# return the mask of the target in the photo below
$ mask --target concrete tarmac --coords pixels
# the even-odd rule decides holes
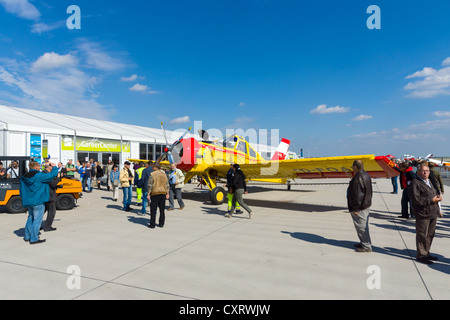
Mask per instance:
[[[310,181],[300,180],[288,192],[285,186],[250,186],[244,201],[255,211],[251,221],[246,213],[225,219],[226,205],[216,206],[209,202],[208,191],[191,184],[185,186],[183,195],[186,209],[167,212],[165,228],[148,229],[149,215],[141,216],[137,215],[140,208],[134,205],[132,213],[121,210],[121,200],[113,203],[110,191],[95,190],[78,201],[78,207],[70,212],[58,211],[54,224],[58,231],[42,233],[43,244],[31,245],[23,241],[26,214],[13,215],[0,212],[0,299],[103,300],[127,299],[174,300],[290,300],[331,299],[356,300],[374,299],[415,300],[450,299],[450,201],[447,197],[442,204],[445,214],[438,222],[436,235],[431,250],[440,260],[430,266],[416,262],[415,221],[398,218],[401,194],[393,194],[390,179],[375,179],[373,205],[371,209],[370,230],[374,249],[373,253],[356,253],[353,246],[358,241],[351,217],[346,208],[346,192],[348,179]]]

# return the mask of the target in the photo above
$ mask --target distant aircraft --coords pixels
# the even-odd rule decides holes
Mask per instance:
[[[163,166],[167,167],[172,163],[176,163],[178,168],[185,172],[185,181],[189,181],[193,176],[200,176],[203,182],[211,190],[211,201],[215,204],[220,204],[225,201],[227,192],[223,187],[218,185],[219,180],[225,180],[231,163],[238,163],[249,181],[253,181],[286,184],[289,179],[307,179],[344,178],[353,176],[352,165],[355,160],[363,160],[365,169],[372,178],[384,178],[397,176],[398,172],[393,169],[395,163],[385,156],[365,155],[298,159],[285,159],[289,149],[290,141],[282,138],[280,145],[270,161],[266,160],[242,137],[234,134],[224,138],[210,141],[208,133],[202,130],[198,133],[201,139],[185,138],[191,129],[187,130],[180,138],[171,145],[168,144],[163,124],[161,124],[166,140],[167,146],[158,161]],[[129,161],[136,162],[143,161],[136,159],[129,159]]]
[[[450,162],[445,162],[442,157],[440,160],[436,159],[433,159],[433,154],[428,154],[427,156],[423,157],[418,157],[416,160],[416,157],[412,155],[405,155],[403,156],[403,160],[413,161],[417,161],[419,162],[425,160],[429,162],[434,163],[436,166],[441,167],[447,170],[450,170]]]
[[[419,162],[421,160],[426,160],[429,162],[433,163],[439,167],[442,167],[446,169],[446,170],[450,170],[450,162],[444,162],[443,158],[440,159],[442,160],[433,159],[433,154],[430,154],[423,158],[419,158]]]

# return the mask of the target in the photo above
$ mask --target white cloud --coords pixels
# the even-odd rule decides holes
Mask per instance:
[[[138,84],[136,84],[129,88],[130,91],[140,92],[150,94],[156,94],[160,93],[159,91],[151,90],[151,88],[146,85]]]
[[[432,114],[435,115],[437,117],[439,117],[450,118],[450,111],[437,111]]]
[[[357,121],[361,121],[368,120],[373,118],[373,116],[369,115],[360,115],[356,117],[352,120]]]
[[[150,89],[147,85],[136,84],[134,85],[130,88],[131,91],[144,92]]]
[[[44,54],[32,63],[24,62],[18,62],[0,66],[0,83],[9,86],[8,90],[0,91],[0,96],[5,104],[39,110],[70,114],[78,114],[87,112],[97,118],[107,118],[116,111],[111,107],[100,104],[97,99],[100,95],[96,88],[101,81],[98,76],[88,74],[79,65],[79,58],[71,54],[63,55],[52,52]]]
[[[135,74],[131,75],[133,76],[127,77],[121,77],[121,81],[126,82],[132,82],[134,81],[139,77]]]
[[[98,43],[85,40],[81,40],[81,42],[78,46],[85,58],[88,65],[93,68],[104,71],[117,71],[122,69],[126,67],[126,64],[120,58],[114,57],[109,53]],[[114,54],[117,55],[117,53]]]
[[[14,14],[21,18],[29,20],[38,20],[41,16],[41,14],[37,8],[27,0],[0,0],[0,4],[4,7],[7,12]]]
[[[245,106],[245,102],[240,102],[239,105],[240,106],[242,107]]]
[[[448,133],[448,128],[450,128],[450,118],[446,119],[432,120],[421,123],[410,125],[404,128],[394,128],[392,129],[353,135],[351,139],[357,139],[364,142],[368,145],[377,145],[392,146],[394,142],[402,144],[400,143],[408,142],[410,147],[411,148],[424,145],[423,143],[430,145],[432,143],[446,141]],[[406,144],[402,147],[406,147]]]
[[[185,116],[183,117],[177,118],[170,121],[171,124],[181,124],[190,122],[190,118],[189,116]]]
[[[327,107],[327,105],[323,104],[317,107],[310,112],[312,114],[321,114],[340,113],[345,113],[350,111],[350,108],[346,107],[337,106],[333,107]]]
[[[398,144],[403,142],[405,148],[410,142],[412,146],[413,145],[419,143],[424,140],[435,139],[441,141],[445,138],[440,135],[435,133],[429,132],[422,132],[418,131],[406,130],[399,132],[394,131],[396,130],[382,130],[382,131],[359,134],[352,136],[351,139],[356,142],[355,140],[361,141],[368,145],[377,145],[393,147],[394,142]]]
[[[50,31],[59,28],[66,26],[66,20],[61,20],[56,22],[50,23],[46,23],[41,20],[42,13],[28,0],[0,0],[0,5],[2,5],[8,13],[14,14],[18,17],[23,19],[35,21],[36,22],[32,25],[31,32],[36,33],[41,33]]]
[[[423,70],[415,72],[415,73],[410,75],[406,77],[406,79],[410,79],[418,77],[422,77],[431,76],[435,75],[437,72],[438,71],[433,68],[429,67],[425,67]]]
[[[46,53],[37,59],[32,65],[31,70],[34,72],[45,71],[47,70],[76,65],[77,61],[76,57],[70,54],[64,55],[60,55],[54,52]]]
[[[436,69],[428,67],[407,76],[406,79],[423,78],[422,80],[418,80],[409,82],[403,89],[407,90],[411,92],[407,97],[418,98],[430,98],[442,95],[450,95],[450,67],[444,67],[440,69]],[[442,65],[445,66],[450,64],[450,58],[448,58],[443,61]]]
[[[58,21],[58,22],[47,24],[49,23],[40,22],[33,24],[32,29],[31,31],[34,33],[38,33],[40,34],[44,32],[48,32],[62,27],[66,26],[66,21]]]

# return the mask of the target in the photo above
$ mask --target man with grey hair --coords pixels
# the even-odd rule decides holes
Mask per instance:
[[[372,197],[373,193],[372,188],[372,182],[368,173],[364,170],[364,166],[362,160],[355,160],[352,166],[354,173],[354,175],[349,184],[347,192],[347,197],[348,209],[351,214],[357,234],[361,242],[355,245],[357,252],[372,252],[372,245],[369,230],[369,211],[372,204]]]
[[[412,181],[408,190],[410,200],[411,198],[412,209],[416,219],[416,233],[417,261],[429,265],[433,264],[438,258],[430,254],[431,245],[435,234],[437,218],[440,215],[439,202],[443,200],[442,196],[435,188],[429,179],[430,171],[429,167],[425,165],[421,165],[417,172],[417,178]]]

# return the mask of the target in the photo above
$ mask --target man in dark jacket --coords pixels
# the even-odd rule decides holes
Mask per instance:
[[[232,204],[231,210],[224,216],[228,218],[231,218],[234,212],[235,208],[235,203],[237,203],[248,212],[250,220],[254,214],[253,213],[250,207],[247,206],[243,200],[243,194],[248,194],[246,183],[246,178],[244,174],[240,168],[239,164],[233,164],[232,167],[235,173],[233,178],[232,187],[233,191],[234,191],[233,195]]]
[[[357,234],[361,242],[355,245],[357,252],[372,252],[372,245],[369,230],[369,211],[372,204],[372,182],[370,176],[364,169],[363,162],[360,160],[355,160],[352,166],[354,172],[354,176],[350,182],[347,192],[347,197],[348,209],[351,214]]]
[[[234,194],[233,187],[233,182],[235,174],[235,172],[233,168],[234,163],[230,163],[230,168],[226,175],[228,192],[227,191],[228,207],[228,213],[230,213],[232,206],[233,208],[232,202]],[[240,210],[240,206],[238,202],[236,202],[235,205],[236,210],[236,214],[240,214],[243,212]]]
[[[56,165],[52,164],[53,169],[52,169],[51,173],[47,173],[39,172],[40,164],[33,161],[29,165],[30,171],[21,177],[20,190],[20,195],[22,199],[23,208],[28,208],[28,214],[29,214],[25,228],[25,235],[24,240],[30,242],[30,244],[38,244],[46,241],[39,239],[39,233],[45,209],[45,203],[49,201],[49,184],[58,174],[58,169]]]
[[[402,190],[401,207],[401,216],[398,218],[402,218],[409,219],[411,213],[411,219],[413,216],[411,205],[408,193],[408,188],[411,182],[417,177],[412,168],[407,162],[403,162],[399,164],[399,168],[395,167],[393,168],[400,173],[400,185]],[[408,212],[408,205],[410,206],[409,210],[410,214]]]
[[[146,214],[146,210],[148,199],[147,201],[148,193],[148,181],[150,176],[153,171],[153,161],[148,161],[147,167],[142,171],[142,177],[141,175],[142,183],[142,198],[141,215],[145,215]]]
[[[408,189],[409,196],[412,204],[412,209],[416,219],[416,235],[417,257],[417,261],[427,264],[433,264],[432,260],[438,260],[437,257],[430,255],[430,249],[435,233],[437,218],[440,214],[438,202],[442,201],[442,197],[433,185],[429,179],[430,171],[428,166],[423,165],[418,169],[417,174],[418,178],[412,181]]]
[[[49,201],[45,203],[45,209],[47,213],[47,217],[45,221],[44,227],[44,231],[47,232],[54,231],[57,229],[52,226],[56,213],[56,202],[58,185],[61,181],[61,179],[57,177],[50,181],[49,184]],[[45,172],[47,173],[51,173],[52,169],[53,169],[51,165],[45,165]]]

